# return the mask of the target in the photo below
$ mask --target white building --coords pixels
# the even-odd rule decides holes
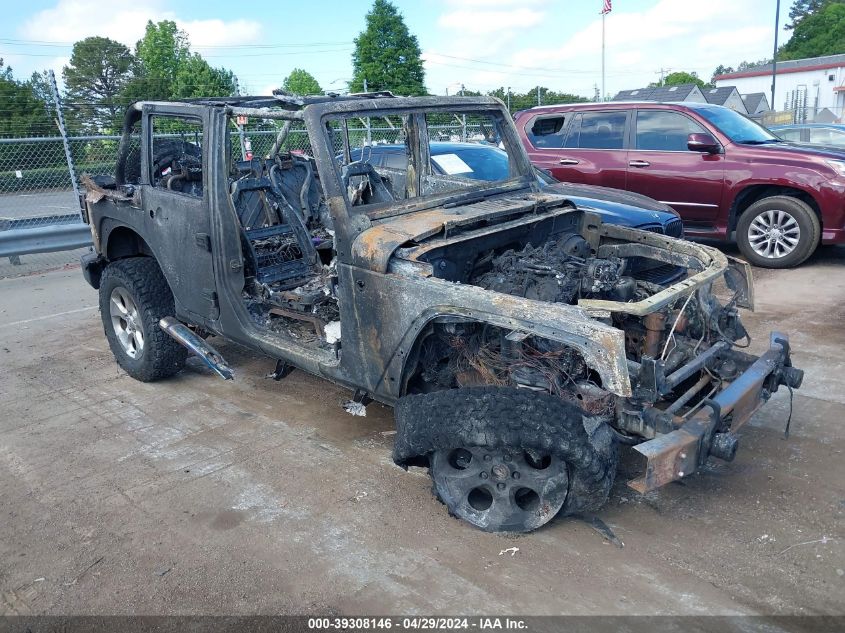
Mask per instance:
[[[845,111],[845,54],[778,62],[776,80],[776,93],[771,108],[776,111],[793,110],[795,122],[813,121],[822,112],[822,118],[829,117],[832,112],[834,117],[841,120]],[[716,76],[715,81],[717,87],[735,86],[741,95],[756,93],[771,95],[772,65],[756,66],[745,71]]]

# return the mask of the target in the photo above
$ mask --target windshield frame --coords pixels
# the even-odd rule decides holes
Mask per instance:
[[[687,106],[732,142],[739,144],[757,144],[783,141],[779,137],[767,128],[746,116],[727,107],[701,104],[697,105],[688,104]],[[729,126],[725,125],[725,121],[730,118],[735,123],[743,127]]]
[[[388,105],[382,100],[374,100],[354,109],[332,110],[320,113],[318,128],[322,131],[320,142],[327,153],[333,153],[333,144],[326,122],[368,117],[427,115],[431,113],[468,114],[486,114],[496,118],[505,152],[513,162],[514,175],[506,180],[494,181],[478,181],[478,185],[464,189],[439,193],[368,207],[352,206],[342,184],[341,169],[335,160],[330,161],[334,176],[331,180],[336,192],[344,200],[348,218],[364,215],[373,220],[380,220],[435,208],[448,203],[455,198],[480,198],[537,186],[533,169],[511,119],[497,100],[487,99],[430,97],[417,99],[411,101],[432,101],[431,105],[401,104],[391,99]],[[329,183],[324,180],[323,185],[326,189]],[[375,107],[383,104],[389,107]],[[419,134],[421,140],[426,134]]]

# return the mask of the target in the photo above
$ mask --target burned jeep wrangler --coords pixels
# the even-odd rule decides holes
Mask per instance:
[[[297,98],[284,95],[133,104],[127,112],[115,178],[87,178],[85,204],[96,252],[83,257],[84,275],[99,294],[104,331],[119,365],[134,378],[148,382],[173,375],[184,366],[189,349],[223,377],[232,378],[232,369],[205,339],[218,335],[276,359],[276,378],[296,367],[354,390],[359,407],[375,399],[394,407],[397,427],[393,458],[399,466],[428,466],[436,493],[452,514],[488,531],[530,531],[561,515],[590,512],[604,504],[615,477],[620,446],[628,446],[643,457],[643,474],[629,484],[642,493],[694,473],[710,456],[731,461],[737,449],[737,429],[782,385],[799,388],[803,372],[791,366],[788,336],[773,332],[767,351],[758,357],[741,351],[750,339],[739,318],[739,308],[754,309],[749,266],[712,248],[655,233],[604,223],[595,211],[572,204],[562,188],[537,178],[502,102],[492,98],[435,97],[397,98],[385,92],[358,95]],[[439,142],[486,144],[507,157],[503,177],[491,178],[453,154],[432,154],[431,144]],[[369,151],[379,141],[405,149],[391,154]],[[677,272],[666,283],[655,282],[654,267]]]

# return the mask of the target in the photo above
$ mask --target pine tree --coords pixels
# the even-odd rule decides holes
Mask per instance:
[[[355,40],[355,49],[352,56],[353,70],[353,78],[350,84],[350,92],[363,92],[365,79],[369,91],[389,90],[402,95],[422,95],[427,94],[424,81],[424,71],[419,43],[416,37],[410,33],[396,6],[387,0],[375,0],[372,8],[366,16],[366,27]]]

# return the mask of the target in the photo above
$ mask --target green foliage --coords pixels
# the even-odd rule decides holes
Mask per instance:
[[[187,34],[179,29],[174,21],[164,20],[158,23],[148,21],[144,36],[136,45],[136,54],[144,76],[157,80],[164,86],[170,88],[175,81],[177,73],[181,65],[188,59],[190,52]]]
[[[696,72],[691,72],[679,71],[667,74],[661,81],[650,84],[649,87],[678,86],[683,85],[694,84],[700,88],[708,87],[708,84],[698,76]]]
[[[82,127],[91,131],[112,130],[119,124],[123,108],[125,104],[119,97],[131,79],[136,62],[135,58],[125,45],[105,37],[89,37],[75,43],[69,64],[63,68],[62,72],[66,89],[65,101],[72,113],[72,118],[80,122]]]
[[[806,14],[794,23],[793,35],[786,44],[779,49],[778,60],[789,60],[845,53],[845,2],[839,1],[827,0],[816,4],[822,5],[816,9]]]
[[[539,87],[541,105],[546,105],[572,103],[588,102],[590,100],[581,96],[563,92],[557,92],[544,87]],[[537,96],[538,88],[536,87],[524,93],[518,93],[511,91],[510,96],[510,109],[511,113],[530,108],[538,105],[538,101]],[[503,86],[487,93],[490,96],[497,97],[506,104],[508,103],[507,91]]]
[[[742,72],[757,67],[771,64],[772,60],[767,58],[756,61],[742,61],[736,68],[729,66],[720,65],[714,70],[713,77],[711,80],[711,84],[715,83],[715,78],[720,75],[733,73],[736,72]]]
[[[305,70],[296,67],[284,80],[282,85],[282,89],[289,94],[302,95],[313,95],[322,93],[322,89],[315,77]]]
[[[157,23],[148,21],[144,37],[136,43],[134,77],[121,92],[121,101],[127,103],[141,99],[177,99],[207,96],[226,96],[234,94],[237,88],[237,79],[229,69],[211,67],[199,54],[191,52],[187,34],[179,29],[174,21],[165,20]]]
[[[402,95],[423,95],[427,93],[424,82],[424,70],[421,58],[421,51],[417,38],[410,33],[401,15],[395,5],[387,0],[375,0],[372,9],[366,14],[366,27],[355,40],[355,49],[352,56],[353,70],[353,78],[349,86],[351,92],[360,92],[364,90],[364,81],[366,78],[368,91],[390,90]]]
[[[28,192],[54,188],[64,190],[70,186],[69,173],[61,147],[61,142],[54,143],[59,151],[55,153],[55,160],[50,160],[55,166],[47,167],[36,166],[44,163],[43,146],[34,151],[33,155],[38,159],[32,167],[15,163],[7,159],[3,159],[3,152],[0,152],[0,193],[19,192]],[[107,162],[89,163],[76,163],[77,173],[100,174],[114,174],[115,163],[113,159]],[[21,172],[21,178],[16,177],[18,168]],[[18,147],[27,148],[26,144]],[[8,165],[9,171],[4,170]]]
[[[800,22],[803,18],[817,11],[826,5],[831,3],[831,0],[794,0],[789,12],[789,18],[793,21],[784,27],[788,30],[794,29]],[[842,0],[833,0],[837,2]]]
[[[236,79],[232,71],[224,68],[213,68],[198,53],[191,53],[182,61],[177,69],[172,88],[172,94],[174,98],[190,98],[208,96],[226,96],[236,94]]]
[[[0,103],[4,104],[0,112],[0,136],[9,137],[48,136],[57,133],[49,103],[35,92],[43,93],[43,89],[34,90],[34,78],[28,81],[19,81],[14,78],[11,68],[4,65],[3,61],[0,57]]]

